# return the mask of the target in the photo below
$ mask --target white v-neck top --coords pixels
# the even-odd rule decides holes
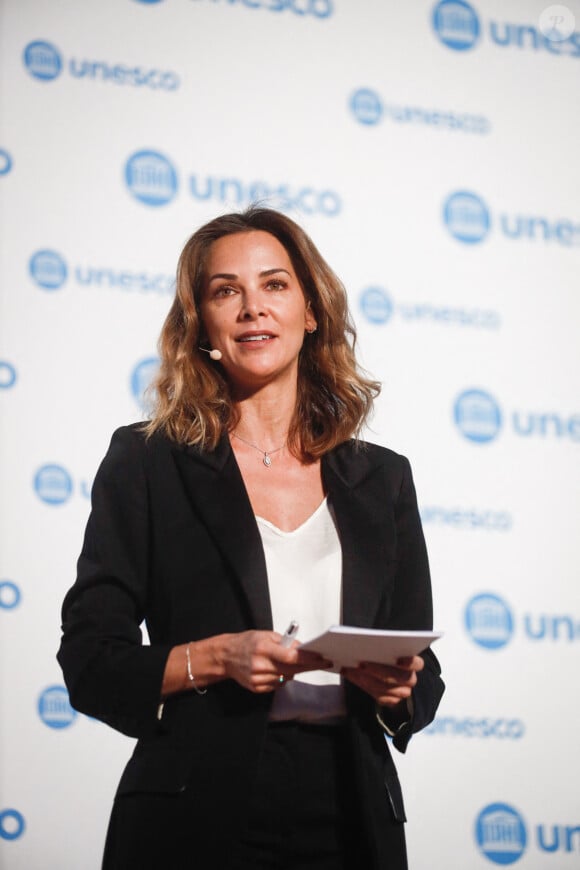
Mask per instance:
[[[342,559],[340,542],[328,502],[326,497],[316,510],[303,524],[293,531],[285,532],[261,517],[256,518],[264,549],[274,629],[283,635],[291,620],[299,622],[298,639],[310,639],[323,632],[331,625],[340,623]],[[276,691],[270,718],[276,721],[292,719],[311,722],[333,721],[345,714],[344,694],[339,675],[319,670],[299,674]]]

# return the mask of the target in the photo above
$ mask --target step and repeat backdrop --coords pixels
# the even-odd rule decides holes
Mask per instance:
[[[0,4],[2,69],[0,155],[2,289],[0,368],[1,445],[0,662],[0,865],[7,870],[97,870],[112,797],[133,742],[71,708],[55,657],[60,631],[60,603],[74,576],[95,471],[116,426],[143,418],[142,393],[157,365],[156,340],[171,299],[176,260],[187,237],[207,219],[258,201],[284,210],[305,227],[348,287],[362,364],[384,383],[369,437],[410,457],[432,563],[436,626],[446,634],[436,647],[449,686],[436,721],[398,759],[407,805],[411,870],[457,870],[516,864],[524,870],[576,868],[580,858],[579,736],[580,560],[580,1],[555,6],[541,0],[95,0],[5,0]]]

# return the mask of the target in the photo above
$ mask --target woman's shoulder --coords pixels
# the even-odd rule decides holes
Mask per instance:
[[[355,486],[373,476],[380,475],[389,482],[389,487],[396,491],[400,488],[404,479],[410,476],[410,466],[407,458],[391,449],[369,442],[356,439],[351,439],[340,444],[326,455],[325,460],[326,465],[331,467],[348,485]]]
[[[147,422],[142,421],[118,427],[112,434],[108,450],[105,458],[110,461],[125,461],[129,460],[138,461],[144,461],[146,457],[169,449],[173,443],[164,433],[159,431],[150,433],[147,427]]]
[[[139,446],[158,445],[167,445],[176,444],[161,430],[150,431],[149,421],[140,421],[121,426],[114,430],[111,439],[111,443],[117,443],[127,445]]]
[[[147,442],[147,438],[145,428],[146,424],[142,422],[138,422],[121,426],[114,430],[111,437],[108,453],[129,451],[133,452],[142,450]]]
[[[403,455],[389,448],[369,441],[353,438],[338,445],[329,455],[334,455],[348,461],[370,466],[383,465],[398,467],[408,464],[408,459]]]

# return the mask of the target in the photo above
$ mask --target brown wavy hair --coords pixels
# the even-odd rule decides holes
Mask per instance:
[[[164,324],[158,344],[161,361],[159,373],[152,387],[153,405],[151,419],[144,427],[148,435],[160,430],[177,442],[213,451],[223,435],[234,428],[239,419],[224,369],[198,349],[206,338],[200,314],[200,304],[206,273],[206,264],[211,245],[221,237],[242,232],[265,231],[276,237],[286,250],[317,323],[317,332],[306,335],[299,357],[296,407],[288,435],[288,446],[295,456],[305,461],[313,461],[340,443],[358,434],[371,413],[373,401],[380,391],[380,384],[366,377],[355,360],[356,333],[349,314],[345,289],[305,232],[289,217],[268,208],[253,206],[243,212],[220,216],[198,229],[186,243],[178,263],[175,298]]]

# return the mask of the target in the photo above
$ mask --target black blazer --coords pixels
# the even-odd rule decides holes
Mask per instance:
[[[63,637],[58,657],[74,707],[139,740],[120,782],[118,793],[176,793],[188,788],[196,805],[195,818],[205,840],[219,818],[222,844],[237,833],[265,731],[272,694],[252,694],[231,680],[213,684],[202,698],[193,691],[170,697],[159,719],[160,688],[167,655],[174,645],[226,632],[273,628],[265,561],[258,529],[242,478],[227,437],[211,454],[178,445],[159,434],[146,441],[137,424],[117,430],[94,481],[91,512],[78,565],[78,578],[63,603]],[[334,510],[343,556],[342,601],[344,623],[363,627],[426,629],[433,627],[429,567],[408,460],[382,447],[345,442],[322,459],[323,485]],[[346,699],[361,802],[371,826],[381,826],[385,812],[401,822],[405,817],[398,779],[372,698],[347,682]],[[425,667],[413,692],[414,716],[397,734],[393,744],[403,752],[412,734],[432,721],[444,687],[435,655],[424,652]],[[142,645],[139,625],[145,620],[151,645]]]

